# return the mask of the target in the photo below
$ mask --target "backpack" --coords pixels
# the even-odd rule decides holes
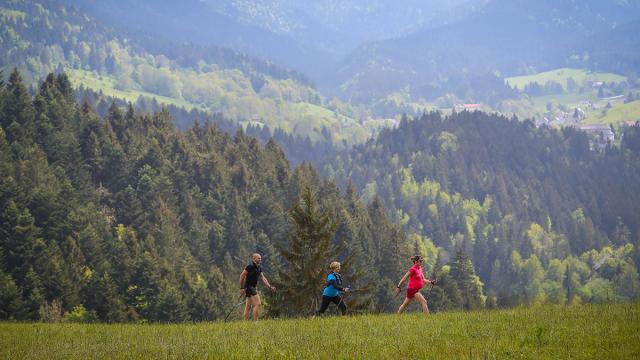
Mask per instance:
[[[342,285],[343,281],[342,280],[342,276],[338,273],[339,274],[334,274],[335,273],[331,272],[327,275],[327,279],[331,274],[333,274],[335,275],[336,279],[336,283],[339,287],[343,287]],[[323,290],[331,285],[330,280],[329,282],[328,278],[324,285]]]

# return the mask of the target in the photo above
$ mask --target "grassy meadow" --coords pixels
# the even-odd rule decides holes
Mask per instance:
[[[549,81],[553,81],[562,85],[566,89],[567,79],[572,78],[579,84],[583,84],[588,81],[596,82],[601,81],[610,83],[613,82],[618,83],[626,80],[626,77],[611,73],[595,73],[579,69],[562,68],[530,75],[505,78],[505,81],[511,85],[521,90],[528,84],[532,82],[536,82],[542,85]]]
[[[640,101],[624,104],[620,101],[611,103],[612,109],[605,109],[606,102],[599,99],[597,89],[586,86],[587,81],[603,81],[609,83],[613,82],[617,83],[627,80],[624,76],[608,73],[595,73],[576,69],[563,68],[527,76],[512,77],[504,80],[509,84],[519,89],[532,82],[536,82],[543,85],[548,81],[553,81],[562,85],[564,90],[561,94],[538,96],[526,96],[518,100],[509,100],[502,102],[500,110],[507,115],[516,114],[521,118],[541,118],[550,112],[547,105],[552,104],[551,113],[556,113],[563,106],[570,114],[577,107],[582,108],[586,113],[586,117],[581,123],[586,124],[619,124],[626,121],[635,121],[640,119]],[[568,78],[573,78],[581,88],[570,92],[566,87]],[[584,106],[584,102],[590,102],[599,106],[600,108],[588,109]],[[625,90],[622,94],[626,95],[630,92],[638,92],[640,89],[633,88]]]
[[[619,103],[615,104],[612,108],[607,110],[604,112],[601,110],[592,112],[591,116],[588,116],[584,123],[605,124],[616,124],[627,121],[636,121],[640,120],[640,100],[625,104]]]
[[[107,96],[126,100],[130,102],[135,103],[139,96],[151,99],[154,98],[161,104],[172,105],[190,110],[194,108],[205,109],[203,106],[198,106],[192,103],[182,99],[178,99],[160,95],[140,90],[133,90],[129,89],[125,90],[118,89],[116,85],[116,80],[112,77],[104,75],[97,75],[90,71],[77,69],[66,68],[65,71],[68,75],[74,86],[82,85],[97,92],[101,91]]]
[[[209,103],[196,104],[183,98],[175,98],[161,95],[137,89],[118,89],[116,78],[105,75],[100,75],[86,70],[67,68],[65,70],[73,84],[77,86],[81,85],[98,92],[102,91],[105,95],[135,103],[140,96],[150,99],[155,98],[160,104],[173,105],[190,110],[194,108],[211,111],[221,111],[220,102],[224,101],[228,102],[230,107],[249,108],[253,106],[272,105],[255,112],[263,115],[258,120],[265,123],[274,129],[279,127],[287,132],[308,136],[314,141],[322,138],[321,131],[323,126],[331,129],[335,136],[334,141],[338,142],[345,140],[350,143],[358,143],[366,141],[369,137],[372,131],[360,125],[356,119],[340,114],[318,105],[305,102],[288,102],[280,100],[272,103],[271,100],[259,99],[258,95],[253,98],[245,96],[231,97],[223,95],[219,98],[212,97]],[[233,117],[234,111],[228,111],[224,114],[246,126],[251,120],[252,116],[237,114]],[[232,98],[236,100],[228,100]]]
[[[618,304],[614,305],[588,305],[564,307],[539,307],[492,311],[438,313],[427,316],[417,313],[398,315],[311,318],[284,320],[266,320],[255,323],[248,322],[153,325],[115,324],[33,324],[0,323],[0,358],[16,359],[157,358],[197,358],[226,359],[256,358],[279,359],[490,359],[500,358],[519,359],[640,359],[640,304]]]

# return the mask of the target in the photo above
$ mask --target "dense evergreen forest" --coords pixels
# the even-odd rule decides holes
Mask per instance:
[[[0,91],[0,295],[0,319],[35,320],[78,319],[85,321],[172,321],[220,319],[237,298],[237,280],[251,253],[258,251],[264,255],[267,277],[282,290],[267,296],[267,312],[275,316],[305,315],[320,294],[330,260],[344,261],[344,274],[350,285],[360,290],[348,300],[353,311],[371,311],[388,299],[410,252],[400,227],[391,223],[380,200],[366,206],[352,187],[342,192],[332,181],[323,180],[308,162],[293,169],[279,146],[272,140],[263,145],[240,130],[232,136],[211,123],[197,123],[184,133],[176,130],[166,109],[145,116],[134,113],[132,104],[122,109],[113,104],[103,120],[88,104],[75,102],[72,85],[64,74],[48,76],[33,97],[29,95],[18,71],[13,71]],[[299,283],[307,287],[305,292],[294,291]],[[300,275],[287,278],[295,268]],[[320,233],[324,242],[315,241]]]
[[[265,294],[269,316],[308,316],[317,304],[329,260],[342,260],[345,278],[356,291],[347,300],[352,312],[394,311],[393,286],[407,268],[410,254],[423,253],[429,273],[440,280],[429,296],[432,310],[466,309],[523,304],[628,301],[640,296],[638,269],[638,195],[640,132],[636,126],[626,129],[621,146],[608,148],[604,153],[590,152],[585,135],[571,129],[555,130],[492,115],[464,112],[444,118],[436,112],[411,121],[405,118],[397,129],[383,131],[377,139],[340,155],[323,169],[331,176],[324,179],[308,161],[294,168],[273,138],[263,143],[239,129],[232,135],[207,119],[184,131],[177,130],[166,107],[149,114],[135,113],[132,103],[120,108],[114,101],[101,118],[88,102],[79,103],[67,75],[49,75],[32,97],[15,69],[0,91],[0,319],[59,321],[196,321],[220,319],[237,299],[237,277],[253,251],[263,253],[267,275],[280,291]]]
[[[320,132],[322,137],[314,141],[308,136],[296,135],[289,133],[278,127],[271,129],[268,125],[250,124],[243,128],[246,135],[257,138],[265,145],[271,139],[276,141],[282,149],[290,163],[295,166],[307,161],[317,166],[334,157],[337,152],[349,146],[344,142],[340,143],[334,143],[331,131],[324,126]],[[189,111],[181,107],[173,105],[163,105],[154,100],[140,96],[131,106],[136,113],[150,113],[159,112],[164,108],[171,116],[173,122],[178,130],[184,131],[190,128],[195,122],[215,124],[221,131],[233,134],[241,127],[237,122],[227,118],[221,112],[213,113],[193,108]],[[127,100],[107,96],[81,86],[76,89],[76,99],[82,103],[86,103],[94,109],[100,117],[107,117],[112,103],[121,108],[129,106]]]
[[[477,112],[464,112],[445,117],[438,113],[425,114],[413,120],[404,119],[397,129],[383,130],[377,139],[338,155],[334,161],[324,166],[324,172],[340,184],[352,183],[361,190],[364,201],[380,195],[395,222],[420,243],[437,246],[440,261],[445,262],[460,250],[469,256],[490,300],[505,306],[548,302],[557,303],[637,299],[640,294],[638,274],[640,231],[640,129],[637,125],[625,128],[620,147],[609,146],[603,153],[591,151],[585,134],[570,128],[559,130],[546,127],[537,128],[530,122]],[[441,272],[433,252],[430,259],[436,273]]]

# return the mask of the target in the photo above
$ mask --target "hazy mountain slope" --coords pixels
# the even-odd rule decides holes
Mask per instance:
[[[116,27],[157,35],[181,42],[191,42],[202,45],[214,45],[228,47],[273,61],[284,66],[287,66],[313,74],[318,74],[331,59],[331,55],[314,46],[312,42],[301,42],[285,34],[279,34],[251,24],[243,23],[232,17],[217,12],[205,3],[197,0],[186,0],[178,2],[170,0],[142,0],[133,2],[128,0],[64,0],[68,3],[73,4]]]
[[[166,104],[199,108],[212,112],[219,112],[229,119],[245,124],[251,122],[303,136],[310,136],[312,140],[324,139],[327,131],[336,136],[335,140],[365,140],[369,135],[368,130],[352,118],[335,109],[328,109],[317,90],[290,72],[274,66],[270,63],[218,47],[203,47],[187,44],[179,44],[157,37],[152,37],[112,30],[78,8],[66,7],[55,1],[44,0],[9,3],[0,8],[0,52],[7,55],[0,59],[0,66],[7,73],[14,67],[23,70],[30,85],[35,86],[49,72],[65,70],[79,84],[110,96],[123,97],[134,103],[139,96],[154,97]]]
[[[164,0],[156,1],[146,0],[131,2],[127,0],[107,0],[103,1],[65,0],[114,25],[163,36],[176,40],[229,47],[270,60],[308,74],[322,85],[331,78],[332,65],[356,47],[366,42],[406,35],[420,29],[430,28],[448,23],[474,12],[485,0],[420,1],[416,0],[405,2],[400,7],[396,2],[387,0],[364,1],[360,0],[346,1],[323,0],[319,1],[269,0],[250,1],[244,0],[205,1],[191,0],[182,1]]]
[[[477,5],[484,4],[487,0],[453,0],[444,2],[433,0],[408,0],[399,5],[396,1],[384,0],[353,0],[347,1],[325,0],[310,1],[288,0],[239,0],[225,1],[205,0],[212,8],[235,19],[239,22],[264,28],[277,33],[287,34],[304,42],[319,41],[321,45],[338,52],[345,49],[350,49],[365,42],[396,37],[406,35],[422,28],[440,25],[474,11]]]
[[[363,99],[379,96],[407,85],[418,95],[425,85],[447,81],[451,77],[461,76],[470,77],[485,73],[520,74],[566,65],[575,48],[574,44],[589,44],[586,40],[597,33],[610,31],[616,27],[640,16],[640,2],[612,2],[604,3],[596,1],[574,2],[569,0],[555,1],[540,1],[524,0],[518,1],[494,0],[479,11],[456,23],[415,33],[402,38],[376,42],[361,47],[345,60],[337,72],[344,93],[352,98]],[[372,83],[376,79],[385,87],[377,87]],[[377,92],[371,93],[371,89],[377,89]]]
[[[575,46],[573,53],[575,54],[574,59],[581,62],[590,68],[601,71],[616,71],[629,74],[638,73],[640,66],[640,20],[636,20],[631,22],[620,25],[609,31],[594,34]]]

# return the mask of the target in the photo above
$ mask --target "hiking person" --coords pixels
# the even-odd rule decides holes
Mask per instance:
[[[243,271],[240,276],[240,293],[245,296],[245,307],[243,316],[244,320],[249,320],[249,316],[251,311],[251,307],[253,306],[253,320],[257,322],[259,316],[261,301],[260,297],[256,289],[259,278],[262,281],[266,287],[275,292],[276,288],[270,285],[263,272],[262,273],[261,264],[262,258],[260,254],[254,253],[252,256],[252,261]]]
[[[341,274],[339,273],[341,266],[340,262],[334,261],[330,265],[331,272],[328,274],[322,297],[322,303],[320,309],[318,310],[318,314],[323,314],[331,303],[335,303],[341,311],[342,315],[346,315],[346,306],[341,296],[340,297],[341,292],[347,293],[351,290],[347,287],[343,287],[343,282]]]
[[[411,258],[413,265],[405,275],[401,279],[396,288],[396,296],[400,293],[401,287],[408,278],[409,282],[407,287],[406,296],[403,302],[400,306],[397,313],[401,314],[410,303],[416,298],[421,305],[423,313],[428,314],[429,312],[427,302],[423,295],[420,293],[420,289],[426,284],[434,284],[435,280],[430,280],[425,278],[423,273],[422,264],[424,260],[421,255],[416,255]]]

